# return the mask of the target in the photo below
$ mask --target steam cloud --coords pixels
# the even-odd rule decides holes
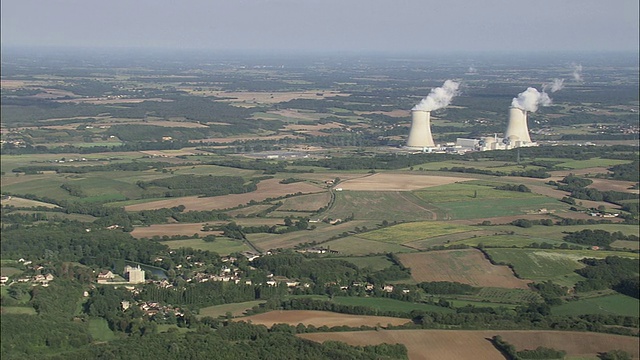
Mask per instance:
[[[580,64],[575,64],[574,62],[573,67],[574,69],[572,74],[575,81],[578,82],[583,82],[582,71],[582,65]]]
[[[546,92],[548,88],[552,93],[563,89],[564,87],[564,79],[559,79],[555,78],[551,83],[543,85],[543,92]]]
[[[529,87],[528,89],[518,95],[518,97],[513,99],[511,106],[517,108],[527,111],[532,112],[536,112],[539,106],[548,106],[552,103],[551,99],[545,91],[539,92],[536,88]]]
[[[458,89],[460,84],[451,80],[446,80],[442,87],[432,89],[428,96],[421,100],[412,110],[432,111],[443,108],[449,105],[454,97],[458,94]]]

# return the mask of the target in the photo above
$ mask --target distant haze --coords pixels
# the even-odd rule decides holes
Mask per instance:
[[[242,50],[428,52],[457,51],[637,51],[639,46],[639,0],[541,0],[534,2],[497,0],[472,1],[464,0],[439,1],[429,0],[202,0],[177,1],[167,0],[106,1],[84,0],[1,0],[1,46],[28,46],[117,47]]]

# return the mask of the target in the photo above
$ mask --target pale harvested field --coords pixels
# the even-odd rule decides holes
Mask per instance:
[[[145,101],[168,102],[174,101],[169,99],[155,98],[110,98],[94,97],[92,98],[76,98],[70,99],[56,100],[56,102],[65,103],[77,103],[75,104],[83,103],[100,105],[109,104],[115,104],[126,103],[124,104],[140,103]]]
[[[283,205],[277,210],[282,211],[309,211],[313,212],[323,207],[327,206],[331,198],[331,194],[327,191],[322,193],[298,196],[286,199],[283,200]]]
[[[205,232],[201,231],[204,224],[219,224],[216,222],[209,222],[205,223],[183,223],[161,224],[156,224],[148,226],[135,227],[131,234],[133,237],[140,238],[151,238],[154,236],[161,236],[186,235],[190,236],[197,233],[201,237],[208,235],[222,235],[218,232]]]
[[[298,136],[294,136],[290,134],[282,134],[278,135],[271,135],[265,136],[259,135],[249,136],[229,137],[213,138],[209,138],[193,140],[188,141],[194,143],[205,142],[211,142],[223,144],[231,143],[236,141],[257,140],[278,140],[286,138],[296,139],[302,137]]]
[[[12,196],[7,199],[0,199],[0,204],[3,206],[26,207],[24,208],[35,207],[59,208],[54,204],[27,199],[15,197],[16,196]]]
[[[499,334],[503,339],[515,346],[517,350],[534,349],[539,346],[548,347],[566,351],[569,356],[596,358],[599,353],[615,349],[622,349],[633,355],[634,359],[639,359],[638,338],[615,335],[583,332],[500,330],[490,331],[456,330],[383,330],[375,331],[342,332],[299,334],[299,337],[318,342],[330,340],[340,341],[353,345],[361,346],[385,343],[402,343],[407,347],[410,360],[491,360],[504,358],[488,339]]]
[[[180,150],[157,150],[139,151],[142,153],[150,156],[163,157],[172,157],[188,155],[193,155],[195,154],[194,150],[196,149],[192,148],[186,149],[187,148]]]
[[[466,181],[467,180],[474,180],[471,178],[465,178],[441,176],[419,175],[393,174],[391,173],[379,173],[369,176],[343,181],[337,186],[344,190],[361,191],[410,191],[424,188]]]
[[[296,124],[290,124],[286,125],[284,129],[287,131],[306,132],[317,132],[324,129],[332,129],[344,127],[344,125],[338,123],[332,122],[332,123],[312,125],[308,125],[304,124],[300,125]]]
[[[221,99],[216,101],[229,102],[249,102],[271,104],[289,101],[295,99],[321,99],[338,96],[347,96],[350,94],[346,94],[335,91],[299,91],[297,92],[217,92],[213,94],[218,97],[231,98],[229,99]]]
[[[445,281],[456,282],[482,287],[494,287],[528,289],[528,281],[516,278],[509,267],[492,265],[478,249],[464,249],[462,250],[453,250],[398,254],[403,265],[410,268],[412,277],[417,282]]]
[[[386,115],[392,117],[407,117],[407,118],[411,116],[411,112],[407,110],[395,109],[397,110],[387,111],[354,111],[354,113],[358,115],[377,114],[381,114]]]
[[[232,208],[237,206],[246,204],[252,200],[258,201],[262,201],[268,198],[282,197],[288,194],[303,193],[312,193],[320,191],[318,187],[304,182],[289,184],[280,184],[278,179],[269,179],[260,182],[257,186],[257,190],[253,192],[241,194],[232,194],[223,196],[211,197],[203,197],[191,196],[150,202],[126,206],[124,210],[131,211],[136,211],[165,208],[170,208],[175,206],[184,205],[187,211],[214,210]]]
[[[249,321],[254,324],[264,325],[268,327],[278,323],[286,323],[294,326],[300,323],[307,325],[313,325],[317,327],[324,326],[332,327],[345,325],[357,327],[362,325],[369,326],[374,326],[378,325],[385,326],[391,324],[395,326],[405,324],[411,320],[391,317],[355,315],[321,311],[301,310],[279,310],[237,319],[240,321]]]

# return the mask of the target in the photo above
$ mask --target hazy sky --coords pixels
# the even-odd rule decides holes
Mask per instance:
[[[417,52],[450,51],[542,51],[639,50],[639,0],[342,0],[1,0],[1,41],[3,46],[26,45],[186,48],[252,50],[295,50],[408,51]]]

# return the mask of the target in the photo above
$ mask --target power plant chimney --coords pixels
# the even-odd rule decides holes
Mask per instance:
[[[516,142],[520,142],[522,144],[527,143],[531,143],[527,123],[527,113],[525,110],[515,107],[511,107],[509,111],[509,119],[507,128],[504,135],[504,139],[509,139],[509,141],[512,145]]]
[[[412,112],[412,122],[409,136],[407,142],[407,147],[412,148],[417,148],[436,147],[432,137],[430,126],[430,111],[420,110],[413,109]],[[526,129],[526,122],[525,124],[525,131]]]

